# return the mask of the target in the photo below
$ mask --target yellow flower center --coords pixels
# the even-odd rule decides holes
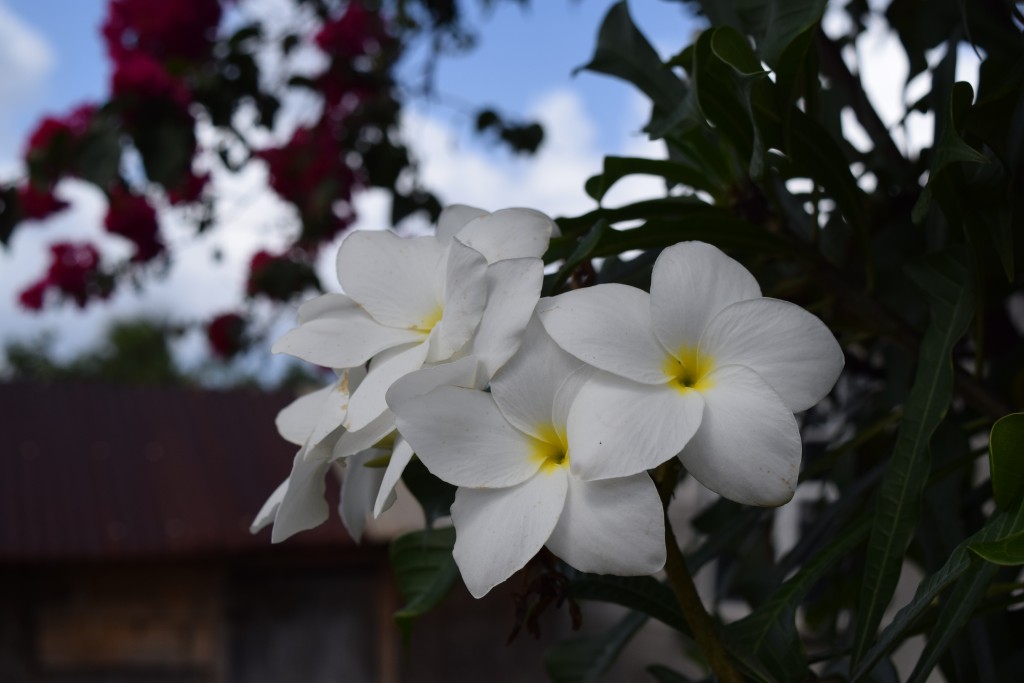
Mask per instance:
[[[443,307],[439,305],[428,315],[424,317],[418,325],[414,329],[427,333],[429,333],[443,317]]]
[[[560,467],[568,467],[569,460],[567,439],[564,430],[559,430],[550,424],[540,426],[537,430],[539,437],[532,440],[530,451],[530,459],[539,464],[540,471],[549,473]]]
[[[663,370],[668,378],[668,383],[683,393],[690,390],[704,391],[712,387],[713,383],[708,376],[714,368],[714,361],[712,357],[698,354],[696,348],[683,347],[676,354],[668,356],[663,364]]]

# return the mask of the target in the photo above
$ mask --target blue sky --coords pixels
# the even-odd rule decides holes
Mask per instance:
[[[660,150],[640,135],[649,107],[630,86],[600,75],[571,72],[590,58],[600,22],[613,0],[533,0],[525,9],[507,1],[486,12],[475,2],[467,2],[481,38],[477,50],[441,61],[436,82],[444,102],[415,102],[405,123],[405,133],[422,165],[425,182],[445,200],[476,204],[491,210],[513,205],[530,206],[558,215],[586,211],[593,206],[581,189],[586,178],[599,171],[603,155],[624,153],[660,156]],[[293,218],[255,173],[223,179],[224,229],[194,240],[174,214],[160,215],[167,236],[179,255],[169,275],[140,293],[124,287],[111,301],[80,311],[69,305],[35,314],[24,313],[15,303],[16,293],[46,268],[46,244],[61,239],[96,239],[109,254],[123,255],[124,248],[99,233],[104,207],[102,196],[82,184],[64,183],[58,191],[76,207],[40,225],[21,226],[8,250],[0,250],[0,347],[12,340],[29,340],[48,330],[53,331],[58,355],[69,355],[96,342],[110,319],[148,313],[187,322],[233,308],[244,292],[245,265],[255,249],[282,245],[281,227]],[[9,74],[0,80],[0,178],[10,180],[20,172],[18,160],[27,135],[44,114],[62,114],[83,101],[101,99],[106,95],[109,69],[99,32],[107,3],[102,0],[0,0],[0,73]],[[535,158],[523,158],[485,144],[471,134],[471,120],[450,102],[496,107],[512,119],[540,118],[548,131],[545,146]],[[695,24],[679,2],[648,0],[631,4],[636,21],[664,56],[688,42]],[[382,196],[367,193],[358,206],[361,228],[386,228],[386,204]],[[623,201],[660,192],[658,185],[641,181],[617,189]],[[197,334],[181,342],[181,357],[199,362],[205,345]],[[293,323],[290,312],[257,311],[268,326],[285,329]],[[288,0],[244,0],[254,12],[290,6]],[[333,285],[333,249],[327,249],[320,272],[325,285]],[[209,256],[216,249],[226,255],[221,265],[214,267]],[[267,356],[257,350],[252,363],[258,368]]]

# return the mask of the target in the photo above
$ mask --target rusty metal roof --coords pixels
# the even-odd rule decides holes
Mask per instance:
[[[289,402],[291,396],[244,390],[214,391],[187,388],[121,387],[86,384],[0,384],[0,563],[235,554],[271,551],[268,529],[253,537],[247,528],[265,500],[289,472],[295,448],[278,437],[273,421],[277,411]],[[299,547],[353,545],[335,514],[326,525],[297,535],[274,549],[286,552]],[[334,497],[331,509],[336,509],[337,486],[327,485]]]

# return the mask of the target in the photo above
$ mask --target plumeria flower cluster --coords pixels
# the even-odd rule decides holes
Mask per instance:
[[[843,354],[833,335],[817,318],[794,304],[762,296],[757,282],[744,267],[711,245],[687,241],[664,250],[654,265],[650,292],[619,284],[605,284],[540,299],[541,257],[555,226],[544,215],[518,208],[489,214],[458,205],[442,213],[436,237],[403,239],[389,233],[355,233],[343,243],[338,260],[339,279],[346,294],[327,294],[299,309],[300,326],[278,341],[275,350],[339,369],[339,384],[298,400],[278,418],[281,432],[301,447],[291,476],[267,503],[255,526],[273,522],[275,540],[324,520],[323,479],[332,462],[348,464],[340,513],[354,536],[389,504],[403,469],[415,454],[434,475],[458,488],[450,514],[456,530],[454,558],[471,593],[478,598],[513,574],[544,547],[580,571],[638,576],[661,570],[666,558],[663,505],[648,471],[675,457],[706,487],[739,503],[780,506],[793,496],[801,458],[801,439],[794,413],[809,408],[830,391],[843,367]],[[386,469],[360,466],[387,462]]]

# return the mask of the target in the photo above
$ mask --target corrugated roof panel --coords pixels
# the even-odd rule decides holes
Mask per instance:
[[[267,497],[288,473],[296,449],[277,435],[273,419],[291,397],[254,391],[206,391],[198,389],[55,384],[51,385],[0,384],[0,562],[221,554],[270,550],[269,531],[252,537],[247,527]],[[283,549],[314,545],[349,545],[353,543],[335,517],[326,524],[288,540]],[[336,505],[337,486],[328,485],[328,491]]]

